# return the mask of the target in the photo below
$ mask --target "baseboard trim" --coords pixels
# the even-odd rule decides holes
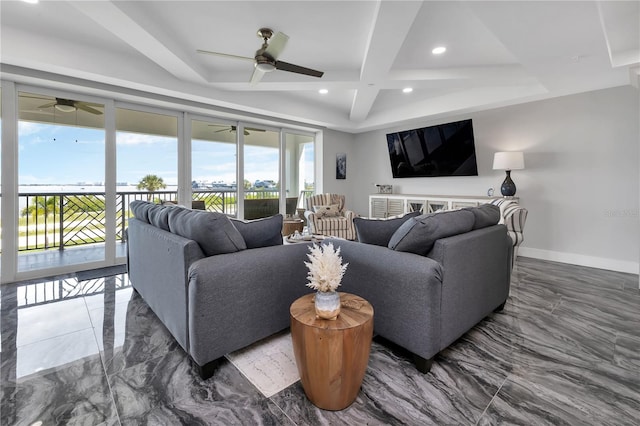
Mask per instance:
[[[574,253],[561,252],[546,250],[524,247],[520,246],[518,250],[518,254],[524,257],[528,257],[533,258],[577,265],[627,273],[638,274],[640,270],[640,262],[622,261],[614,259],[583,255]]]

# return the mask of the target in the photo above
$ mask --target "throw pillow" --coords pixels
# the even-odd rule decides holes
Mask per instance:
[[[149,224],[148,211],[154,204],[147,201],[139,200],[135,200],[130,203],[129,207],[135,218]]]
[[[174,204],[170,205],[153,205],[149,208],[148,213],[148,219],[150,224],[166,231],[170,231],[168,219],[170,211],[174,208],[178,209],[181,208]]]
[[[401,225],[411,218],[419,216],[421,213],[418,211],[414,211],[397,218],[387,219],[368,219],[357,217],[353,219],[358,241],[362,243],[382,246],[387,247],[392,236]]]
[[[401,225],[393,235],[389,242],[388,247],[394,250],[413,253],[421,255],[427,255],[431,250],[438,239],[444,238],[466,232],[471,231],[474,225],[475,217],[473,213],[467,210],[457,210],[419,216],[415,218],[411,218]]]
[[[339,204],[334,204],[326,206],[313,206],[315,214],[320,218],[327,217],[336,217],[340,216]]]
[[[169,208],[170,211],[168,220],[170,231],[176,234],[195,241],[199,244],[203,252],[207,256],[235,252],[246,249],[246,244],[241,234],[233,225],[228,217],[221,213],[191,210],[182,208]]]
[[[474,224],[473,229],[479,229],[494,225],[499,223],[500,217],[500,209],[498,206],[490,204],[484,204],[477,207],[471,207],[464,209],[470,211],[474,214],[475,220]]]
[[[250,221],[243,221],[236,219],[231,219],[232,223],[242,236],[246,244],[247,249],[279,245],[283,244],[282,232],[283,222],[283,216],[278,214],[267,218]]]

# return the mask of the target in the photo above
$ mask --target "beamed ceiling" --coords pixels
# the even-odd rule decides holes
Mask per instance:
[[[19,81],[43,74],[76,78],[105,85],[168,96],[209,105],[355,133],[399,124],[423,117],[438,117],[621,85],[638,84],[640,57],[640,1],[577,1],[501,1],[497,2],[417,1],[44,1],[34,5],[17,1],[1,1],[0,8],[2,74],[5,79]],[[259,84],[250,84],[253,62],[227,57],[198,54],[197,48],[252,58],[262,43],[255,32],[263,26],[289,35],[289,40],[278,59],[325,72],[321,79],[279,70],[266,74]],[[438,45],[448,49],[441,56],[430,53]],[[404,87],[412,87],[412,93],[402,93]],[[328,93],[320,95],[318,89],[328,89]]]

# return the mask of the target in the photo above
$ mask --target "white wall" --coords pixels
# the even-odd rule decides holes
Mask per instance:
[[[638,273],[639,245],[639,198],[640,92],[630,85],[458,116],[432,121],[427,119],[397,128],[390,128],[356,135],[349,163],[350,183],[354,187],[350,205],[361,215],[368,215],[368,194],[376,192],[375,183],[392,184],[396,193],[485,195],[488,187],[495,187],[497,195],[505,172],[492,170],[493,152],[519,150],[525,151],[526,169],[512,172],[520,202],[529,212],[521,255],[628,272]],[[393,179],[386,150],[386,133],[456,120],[473,118],[479,177],[424,178]]]

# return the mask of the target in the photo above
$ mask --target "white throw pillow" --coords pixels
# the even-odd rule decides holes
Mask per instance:
[[[333,204],[328,206],[313,206],[315,214],[320,218],[327,217],[336,217],[340,216],[339,208],[339,204]]]

